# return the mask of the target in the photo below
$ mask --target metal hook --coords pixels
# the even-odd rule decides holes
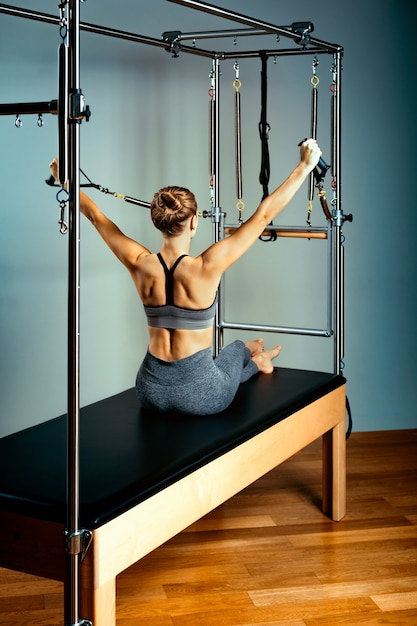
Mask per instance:
[[[20,117],[20,114],[16,114],[15,125],[16,128],[20,128],[21,127],[23,123]]]
[[[60,21],[59,34],[61,37],[63,43],[65,42],[68,32],[68,26],[67,19],[65,14],[67,2],[66,0],[59,5],[60,13]]]
[[[67,234],[68,230],[68,226],[64,219],[66,204],[69,202],[70,196],[69,192],[62,186],[57,193],[56,198],[59,203],[60,209],[60,219],[57,221],[60,226],[60,233],[63,235]]]
[[[39,114],[38,116],[37,125],[39,128],[43,127],[44,124],[42,114]]]
[[[60,35],[63,42],[65,42],[67,36],[68,30],[66,24],[64,24],[60,26],[59,31],[59,35]]]
[[[56,200],[58,201],[60,205],[64,204],[65,205],[68,201],[69,203],[70,196],[69,192],[64,188],[66,187],[61,187],[57,193],[56,196]],[[65,193],[65,198],[64,196]]]
[[[320,81],[319,77],[314,73],[311,78],[311,83],[314,89],[315,88],[316,88]]]
[[[233,66],[233,67],[235,71],[235,79],[233,82],[233,87],[234,87],[237,92],[241,86],[241,82],[239,78],[239,74],[240,68],[238,61],[236,60]]]
[[[58,219],[58,223],[60,226],[60,234],[65,235],[67,234],[68,230],[68,226],[66,222],[64,220],[64,215],[65,205],[62,209],[61,207],[61,213],[59,221]]]

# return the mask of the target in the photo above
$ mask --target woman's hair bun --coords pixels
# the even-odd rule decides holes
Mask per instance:
[[[174,186],[165,187],[156,192],[151,203],[151,218],[156,228],[169,235],[175,236],[181,233],[183,228],[183,222],[192,216],[197,214],[197,204],[194,194],[186,188]]]
[[[179,198],[178,198],[170,191],[166,190],[162,190],[159,194],[159,200],[158,204],[162,210],[167,210],[173,212],[177,212],[182,208],[182,204]]]

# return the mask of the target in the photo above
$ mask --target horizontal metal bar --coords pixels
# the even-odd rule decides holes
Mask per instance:
[[[299,335],[322,337],[329,337],[333,334],[331,330],[310,329],[302,328],[280,326],[264,325],[258,325],[246,323],[230,322],[223,321],[219,323],[219,328],[223,329],[242,330],[260,332],[266,332]]]
[[[134,33],[84,22],[80,22],[80,30],[96,34],[147,45],[169,50],[169,42]],[[332,52],[336,49],[341,52],[342,47],[320,41],[321,45],[315,45],[318,40],[310,39],[310,43],[308,49],[300,48],[264,51],[267,55],[275,57],[284,56],[316,54]],[[230,52],[220,51],[219,52],[202,49],[194,46],[187,46],[181,45],[180,51],[190,54],[210,58],[216,57],[223,59],[234,58],[255,58],[259,56],[260,51],[244,51],[238,52],[235,50]],[[60,21],[58,17],[53,15],[37,11],[14,7],[9,5],[0,4],[0,13],[47,23],[55,25],[59,25]],[[290,33],[295,40],[299,35],[290,31],[284,31]],[[276,28],[271,32],[276,32]],[[265,29],[261,30],[265,34]]]
[[[0,13],[8,14],[16,17],[20,17],[30,19],[37,21],[46,22],[54,24],[59,24],[60,21],[58,17],[51,15],[46,14],[28,9],[2,4],[0,4]]]
[[[296,56],[324,54],[329,54],[334,52],[331,50],[325,49],[314,46],[310,46],[307,48],[292,48],[268,50],[261,50],[268,58],[273,57],[273,58],[283,56]],[[232,59],[255,58],[259,57],[261,51],[255,50],[248,50],[244,51],[235,51],[218,53],[219,58],[223,60]]]
[[[233,29],[211,30],[207,31],[185,32],[178,31],[165,32],[162,36],[164,40],[168,40],[175,35],[175,41],[193,40],[215,38],[223,38],[253,36],[263,36],[267,35],[271,36],[272,33],[263,29],[255,28],[246,28],[242,29]],[[278,28],[284,28],[294,32],[291,26],[281,26]]]
[[[143,207],[149,209],[151,205],[149,202],[127,196],[123,196],[123,200],[128,203]]]
[[[57,100],[52,100],[48,102],[20,103],[14,103],[0,104],[0,115],[34,114],[58,114],[58,104]]]
[[[87,32],[93,33],[143,44],[150,45],[168,50],[169,44],[165,41],[142,35],[102,26],[95,25],[90,23],[80,23],[80,29]],[[211,57],[213,56],[213,52],[193,47],[181,46],[181,51],[203,56]]]
[[[244,24],[251,27],[258,28],[289,38],[295,41],[299,40],[299,34],[294,32],[290,29],[282,27],[238,13],[204,2],[197,0],[167,0],[167,1],[204,12],[240,23]],[[331,44],[312,37],[309,38],[312,45],[331,51],[337,51],[341,49],[337,44]]]
[[[89,23],[80,22],[80,30],[92,33],[142,44],[155,46],[166,50],[169,49],[167,42],[162,40],[116,29]],[[22,8],[18,8],[8,5],[0,4],[0,13],[7,14],[15,17],[19,17],[56,25],[59,25],[60,21],[58,17],[45,13]],[[215,53],[211,51],[204,50],[189,46],[181,46],[181,51],[201,56],[212,58]]]
[[[249,29],[221,30],[202,31],[194,32],[189,32],[173,31],[176,35],[175,41],[193,40],[215,38],[250,36],[257,36],[270,35],[270,32],[266,32],[262,29],[248,28]],[[169,35],[174,34],[170,32],[165,32],[162,36],[164,40],[169,40]]]

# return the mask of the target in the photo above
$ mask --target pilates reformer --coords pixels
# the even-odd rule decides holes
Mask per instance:
[[[327,217],[327,228],[287,228],[270,226],[267,235],[329,239],[333,264],[331,292],[336,295],[332,321],[324,331],[258,326],[258,330],[332,336],[334,348],[333,371],[329,373],[276,369],[270,377],[258,377],[242,386],[228,412],[208,418],[158,418],[157,422],[138,406],[132,389],[80,409],[79,398],[79,195],[80,181],[79,142],[80,124],[91,116],[79,84],[79,37],[80,29],[167,49],[175,58],[184,52],[212,59],[210,98],[211,123],[210,192],[211,208],[204,217],[211,217],[215,242],[239,225],[227,225],[220,204],[218,167],[219,144],[220,62],[236,57],[236,51],[220,54],[180,43],[182,39],[211,37],[209,33],[164,33],[162,41],[80,22],[79,0],[60,4],[60,18],[0,4],[0,12],[59,25],[61,39],[58,101],[0,106],[0,115],[15,114],[17,126],[22,113],[57,114],[62,182],[68,181],[68,196],[59,198],[61,213],[67,207],[72,217],[69,221],[68,376],[68,414],[0,440],[1,485],[0,492],[0,565],[65,581],[65,624],[110,626],[115,624],[115,579],[120,572],[314,440],[323,436],[323,511],[339,521],[345,514],[345,380],[342,375],[343,351],[343,259],[341,230],[345,220],[340,199],[340,80],[342,47],[313,38],[311,22],[280,27],[194,0],[167,0],[249,26],[232,34],[238,36],[272,33],[290,40],[296,47],[263,52],[263,64],[268,56],[333,54],[333,86],[332,211]],[[237,325],[224,321],[221,288],[213,350],[220,350],[224,328],[254,329],[252,325]],[[239,74],[234,80],[236,119],[239,115]],[[244,207],[240,182],[237,186],[239,221]],[[237,170],[241,159],[238,121],[236,138]],[[161,431],[167,444],[158,457],[154,454],[161,444]],[[268,122],[262,119],[262,137],[265,142]],[[112,483],[107,482],[110,457]],[[268,170],[266,150],[262,169]],[[260,55],[251,51],[238,57]],[[231,36],[229,30],[215,36]],[[129,202],[130,197],[112,194]]]

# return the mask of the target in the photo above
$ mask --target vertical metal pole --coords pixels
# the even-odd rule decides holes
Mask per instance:
[[[334,154],[335,162],[333,165],[333,169],[336,180],[336,204],[333,212],[334,218],[334,273],[335,287],[334,291],[335,299],[335,322],[334,345],[334,374],[340,373],[342,365],[343,353],[343,330],[344,324],[343,295],[344,283],[342,239],[343,214],[342,210],[341,189],[341,68],[341,52],[334,53],[334,64],[336,71],[336,76],[335,95],[336,99],[334,113]]]
[[[333,329],[333,314],[334,308],[333,301],[334,303],[333,266],[333,230],[332,225],[328,222],[328,230],[327,234],[328,238],[327,243],[327,328],[331,334],[331,332]]]
[[[67,472],[67,575],[65,593],[65,624],[79,625],[79,540],[79,470],[80,364],[80,256],[79,241],[80,237],[79,174],[79,121],[73,119],[73,108],[74,96],[79,90],[79,14],[80,0],[69,0],[69,83],[70,113],[68,121],[69,127],[69,143],[67,156],[70,200],[69,201],[69,251],[68,261],[69,265],[68,288],[68,375]]]
[[[214,125],[214,133],[212,128],[213,144],[212,148],[214,159],[214,201],[212,221],[213,223],[213,243],[217,243],[220,238],[224,220],[220,210],[220,108],[220,61],[217,57],[213,59],[213,67],[215,86],[214,103],[215,101],[214,112],[214,120],[211,121]],[[224,278],[222,278],[219,287],[217,308],[215,318],[215,327],[217,332],[214,333],[214,354],[217,356],[222,346],[223,338],[223,332],[220,326],[220,322],[223,317],[223,286]]]

